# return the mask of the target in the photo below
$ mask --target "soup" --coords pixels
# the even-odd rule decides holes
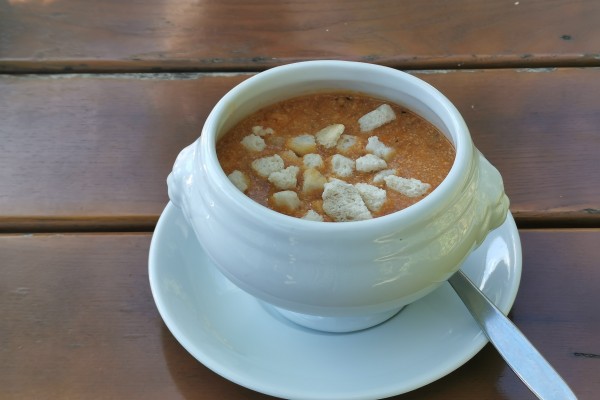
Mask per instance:
[[[401,210],[417,202],[433,190],[443,181],[454,161],[455,149],[445,136],[432,124],[401,106],[359,93],[349,92],[313,94],[294,98],[270,105],[245,118],[222,137],[217,144],[217,155],[223,169],[235,186],[255,201],[276,211],[295,217],[318,221],[341,222],[375,218]]]

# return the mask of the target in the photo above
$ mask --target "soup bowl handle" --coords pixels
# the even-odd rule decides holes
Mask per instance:
[[[167,177],[168,195],[172,203],[177,207],[184,210],[185,215],[186,205],[193,189],[194,181],[194,162],[196,153],[197,143],[196,141],[183,149],[177,157],[171,172]]]
[[[490,231],[498,227],[505,221],[509,207],[509,200],[504,191],[504,187],[502,178],[499,172],[483,155],[479,150],[475,149],[475,157],[479,164],[478,189],[478,193],[480,197],[482,209],[480,211],[481,221],[479,221],[480,231],[477,236],[477,245],[481,244]]]

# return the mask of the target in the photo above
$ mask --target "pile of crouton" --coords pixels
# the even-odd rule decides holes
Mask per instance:
[[[387,200],[387,190],[392,190],[408,197],[419,197],[425,195],[432,186],[417,179],[398,176],[396,170],[388,168],[388,163],[394,155],[395,150],[380,141],[378,136],[369,136],[365,148],[360,151],[362,155],[355,159],[347,157],[348,151],[358,144],[356,136],[344,134],[345,128],[344,124],[332,124],[313,134],[303,134],[287,139],[285,151],[255,159],[251,163],[251,168],[257,175],[271,184],[275,190],[269,201],[273,208],[291,214],[302,208],[303,198],[307,195],[321,194],[322,202],[322,210],[309,209],[301,218],[316,221],[325,221],[323,213],[331,220],[338,222],[354,221],[370,219],[380,210]],[[358,121],[361,133],[370,134],[378,128],[396,119],[394,111],[388,104],[384,104],[362,116]],[[265,137],[277,134],[269,127],[253,126],[252,133],[242,139],[241,144],[249,152],[260,152],[266,148]],[[236,170],[227,175],[232,182],[241,192],[246,192],[250,184],[248,177],[242,171]],[[319,152],[319,148],[334,149],[337,153],[327,159],[327,164]],[[351,184],[343,180],[357,174],[366,178],[364,182]],[[296,160],[301,159],[301,167],[285,161]],[[299,185],[299,176],[303,177]]]

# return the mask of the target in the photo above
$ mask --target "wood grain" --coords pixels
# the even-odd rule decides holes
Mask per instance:
[[[83,2],[75,0],[5,0],[0,3],[0,72],[191,71],[260,70],[267,67],[308,59],[342,59],[367,61],[403,68],[448,68],[542,66],[600,66],[600,3],[594,0],[576,0],[480,1],[476,0],[412,2],[345,0],[324,1],[311,0],[295,1],[261,0],[246,1],[170,0],[137,2],[94,0]]]
[[[208,112],[226,91],[249,76],[245,74],[123,74],[119,75],[96,75],[0,76],[0,231],[11,232],[101,230],[150,230],[168,200],[165,180],[179,151],[197,138]],[[464,116],[477,146],[501,171],[511,203],[511,209],[521,226],[600,226],[600,178],[598,174],[600,141],[597,95],[600,91],[600,69],[444,71],[421,72],[416,75],[433,84],[452,100]]]
[[[597,226],[600,222],[600,177],[596,172],[600,167],[600,132],[597,128],[599,109],[591,97],[593,92],[600,89],[591,76],[600,73],[599,69],[527,69],[523,70],[451,72],[448,77],[443,72],[419,76],[443,92],[457,107],[467,122],[476,146],[499,169],[504,179],[506,191],[512,202],[511,208],[521,227],[567,224]]]
[[[152,299],[148,284],[147,259],[150,234],[44,234],[40,235],[0,235],[0,254],[2,258],[0,273],[0,398],[7,400],[29,398],[92,399],[123,398],[168,399],[218,399],[229,398],[262,399],[269,398],[229,382],[215,374],[196,361],[177,343],[160,318]],[[600,389],[600,365],[598,333],[600,329],[599,297],[600,271],[596,266],[599,255],[600,229],[588,230],[529,230],[521,232],[524,258],[521,286],[511,317],[571,386],[581,400],[595,399]],[[398,398],[403,399],[534,399],[489,345],[465,365],[441,380]]]
[[[198,137],[204,120],[210,110],[223,94],[247,76],[195,76],[187,80],[183,75],[172,80],[170,75],[145,77],[127,75],[112,77],[78,76],[66,77],[5,77],[0,84],[1,143],[0,200],[6,231],[20,226],[50,227],[54,230],[77,225],[95,225],[99,227],[110,225],[109,218],[118,225],[150,227],[167,201],[166,178],[178,152]]]

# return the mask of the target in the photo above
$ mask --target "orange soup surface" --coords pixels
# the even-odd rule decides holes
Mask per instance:
[[[437,187],[447,175],[455,159],[455,149],[446,137],[431,123],[398,105],[359,93],[338,92],[313,94],[294,98],[268,106],[245,118],[222,137],[217,144],[217,155],[222,168],[236,186],[253,200],[267,207],[294,217],[320,221],[352,221],[379,217],[405,208],[417,202]]]

